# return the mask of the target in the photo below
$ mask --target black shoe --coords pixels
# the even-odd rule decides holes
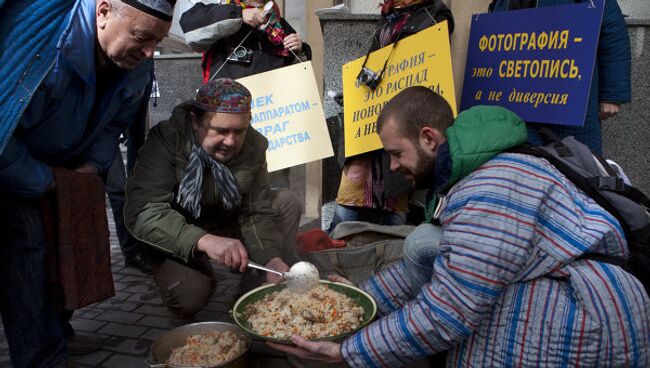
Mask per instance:
[[[74,334],[66,339],[66,344],[70,355],[84,355],[89,354],[98,350],[102,347],[103,343],[106,339],[105,337],[86,335]]]
[[[138,269],[141,272],[149,275],[153,273],[151,266],[147,262],[143,256],[139,254],[137,255],[125,257],[125,261],[124,263],[125,267]]]

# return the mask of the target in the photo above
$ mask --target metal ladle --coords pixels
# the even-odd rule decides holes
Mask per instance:
[[[319,274],[317,268],[311,263],[302,261],[296,263],[290,268],[289,272],[281,272],[261,265],[251,261],[249,261],[248,266],[278,275],[287,281],[287,286],[290,291],[295,292],[306,292],[319,285]]]

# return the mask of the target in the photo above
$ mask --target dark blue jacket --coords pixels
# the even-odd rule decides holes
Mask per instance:
[[[5,4],[0,15],[0,45],[6,46],[2,51],[2,69],[7,71],[9,78],[0,82],[0,187],[0,191],[26,197],[38,197],[44,194],[53,179],[50,166],[64,166],[72,168],[84,163],[91,163],[101,172],[107,171],[115,156],[119,135],[134,122],[138,107],[148,102],[147,88],[152,78],[153,60],[148,60],[131,71],[123,71],[108,87],[94,114],[92,110],[95,98],[96,79],[95,66],[96,25],[94,0],[49,0],[45,1],[18,1]]]
[[[599,115],[599,102],[627,103],[631,101],[631,54],[629,37],[626,24],[619,6],[616,0],[606,0],[604,10],[593,78],[584,127],[574,127],[537,124],[529,124],[529,139],[536,144],[542,143],[537,134],[538,127],[545,126],[549,128],[561,137],[572,135],[598,153],[602,153],[601,129]],[[503,11],[527,7],[536,3],[538,7],[568,4],[572,4],[580,1],[572,0],[496,0],[490,5],[491,11]]]

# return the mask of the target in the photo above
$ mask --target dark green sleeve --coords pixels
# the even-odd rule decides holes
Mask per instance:
[[[152,129],[148,138],[141,151],[133,173],[129,178],[126,186],[125,223],[129,231],[138,239],[165,252],[173,255],[185,261],[189,259],[199,238],[208,232],[187,222],[183,215],[171,207],[171,203],[174,199],[174,191],[177,184],[176,175],[176,164],[174,152],[175,142],[178,137],[166,127],[167,123],[163,122]]]
[[[271,204],[271,193],[266,165],[263,165],[256,176],[250,192],[242,195],[242,215],[240,219],[243,241],[248,251],[250,259],[256,262],[263,264],[267,263],[270,259],[277,257],[281,257],[281,252],[282,236],[277,223],[277,213]]]

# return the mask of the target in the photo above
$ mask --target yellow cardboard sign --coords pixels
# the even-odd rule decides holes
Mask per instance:
[[[269,140],[269,146],[266,153],[267,163],[269,172],[333,156],[333,151],[318,89],[311,62],[304,62],[239,79],[237,80],[248,88],[252,95],[252,114],[251,127],[264,135]]]
[[[395,95],[405,88],[412,86],[425,86],[438,93],[448,101],[455,116],[456,106],[447,22],[444,21],[399,41],[395,47],[391,44],[370,54],[365,66],[379,75],[386,62],[386,68],[378,86],[373,90],[356,80],[362,68],[365,56],[343,65],[344,126],[345,156],[349,157],[382,148],[381,142],[376,131],[376,121],[384,105]]]

